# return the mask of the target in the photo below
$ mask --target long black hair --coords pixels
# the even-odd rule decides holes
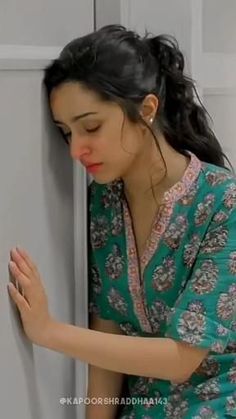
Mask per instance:
[[[161,152],[156,136],[153,130],[142,118],[139,111],[140,105],[147,94],[153,93],[159,98],[159,104],[153,125],[162,132],[169,144],[177,151],[184,154],[186,150],[192,152],[202,161],[225,167],[225,160],[229,161],[225,155],[219,142],[210,126],[210,117],[200,100],[195,87],[194,81],[184,73],[184,57],[175,38],[169,35],[150,36],[147,31],[143,37],[119,24],[105,26],[98,30],[73,40],[64,47],[60,55],[46,68],[43,81],[49,99],[52,89],[68,81],[79,82],[89,89],[97,93],[101,100],[117,102],[130,121],[145,124],[152,134],[159,150]]]

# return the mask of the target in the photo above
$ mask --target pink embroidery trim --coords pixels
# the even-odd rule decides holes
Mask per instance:
[[[158,247],[160,240],[168,225],[172,215],[175,203],[185,195],[197,178],[202,167],[202,163],[195,154],[188,152],[191,158],[190,162],[181,180],[174,185],[169,190],[165,192],[163,199],[163,204],[165,204],[160,211],[157,212],[157,215],[154,221],[151,235],[147,241],[147,245],[141,259],[140,264],[141,272],[139,272],[139,266],[137,252],[131,218],[126,200],[123,198],[124,223],[125,222],[126,239],[128,252],[128,279],[129,287],[133,301],[135,314],[139,320],[142,330],[149,333],[152,333],[152,327],[148,317],[148,310],[145,301],[143,282],[144,271]]]

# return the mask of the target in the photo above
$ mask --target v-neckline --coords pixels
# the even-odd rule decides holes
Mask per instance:
[[[158,210],[152,225],[152,230],[149,237],[147,238],[146,247],[140,260],[139,260],[133,229],[131,215],[126,200],[124,192],[124,183],[121,178],[117,179],[112,185],[114,188],[116,201],[119,205],[123,218],[124,231],[126,242],[126,247],[128,286],[133,303],[133,307],[140,324],[141,330],[149,333],[153,333],[152,324],[150,323],[148,310],[146,306],[144,272],[146,267],[156,252],[167,227],[170,223],[176,202],[186,195],[196,181],[202,168],[203,163],[198,159],[196,155],[191,152],[186,150],[191,158],[189,164],[180,180],[168,190],[163,195],[162,205],[160,210]]]
[[[135,246],[136,248],[137,260],[138,258],[141,265],[141,261],[145,253],[147,246],[149,240],[153,230],[153,228],[156,222],[158,215],[161,210],[161,206],[158,206],[158,207],[153,217],[149,235],[146,237],[145,242],[144,250],[143,250],[141,255],[139,255],[137,243],[137,239],[135,234],[134,221],[133,223],[132,213],[130,209],[130,207],[126,198],[125,199],[126,211],[127,211],[129,218],[129,222],[131,225],[133,238],[135,242]]]
[[[202,162],[198,159],[196,155],[191,152],[187,152],[190,156],[190,161],[181,179],[170,188],[164,192],[162,202],[155,215],[152,224],[150,233],[146,240],[144,250],[139,259],[138,252],[133,225],[131,213],[124,193],[123,192],[122,198],[125,225],[126,233],[127,231],[128,246],[132,248],[132,254],[135,257],[136,261],[140,267],[140,281],[141,279],[145,268],[156,250],[160,240],[170,220],[174,205],[190,188],[198,176],[202,166]]]
[[[157,250],[164,233],[171,219],[176,202],[188,192],[198,177],[202,166],[202,162],[194,154],[189,152],[191,159],[189,164],[181,180],[164,193],[163,205],[155,218],[150,236],[147,240],[147,245],[139,261],[138,257],[131,217],[125,198],[124,194],[120,196],[122,204],[124,220],[126,243],[128,278],[128,286],[133,303],[134,311],[139,321],[141,330],[148,333],[153,333],[153,328],[149,318],[149,312],[146,304],[145,293],[144,270]],[[121,183],[119,190],[123,191]]]

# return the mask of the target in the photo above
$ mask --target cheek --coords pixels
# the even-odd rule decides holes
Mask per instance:
[[[118,175],[122,174],[120,173],[125,173],[133,163],[136,157],[136,148],[137,146],[131,139],[123,138],[121,142],[120,139],[117,145],[116,143],[116,147],[113,147],[110,152],[110,161],[115,171],[118,171]]]
[[[125,155],[128,160],[132,160],[135,158],[139,151],[140,146],[136,132],[134,130],[130,130],[121,140],[120,143],[120,147],[123,153],[125,153]]]
[[[98,141],[96,145],[96,150],[94,149],[96,155],[104,158],[104,160],[110,161],[117,164],[119,167],[123,166],[127,167],[135,158],[139,151],[140,147],[140,143],[139,138],[140,134],[133,128],[124,127],[122,131],[114,126],[114,128],[109,130],[109,132],[103,133]]]

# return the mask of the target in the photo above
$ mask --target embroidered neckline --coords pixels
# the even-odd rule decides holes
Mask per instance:
[[[162,203],[175,202],[182,198],[184,194],[186,194],[189,190],[197,178],[199,174],[202,167],[202,163],[195,154],[190,151],[186,151],[190,157],[190,161],[181,179],[171,187],[171,188],[164,192],[163,197]],[[124,190],[124,182],[122,178],[120,178],[112,182],[112,183],[116,185],[118,192],[120,195],[120,200],[126,201]]]
[[[146,267],[155,253],[170,221],[174,209],[175,203],[185,195],[189,190],[198,177],[202,167],[202,163],[193,152],[188,152],[191,158],[190,162],[184,173],[183,177],[167,191],[164,194],[162,207],[160,211],[158,210],[153,223],[150,236],[147,240],[145,249],[140,261],[140,270],[137,250],[130,212],[124,195],[123,180],[119,180],[120,184],[119,189],[121,193],[120,198],[123,199],[123,208],[127,248],[128,270],[128,279],[129,287],[133,302],[134,311],[138,319],[142,330],[151,333],[152,331],[152,325],[149,319],[148,309],[145,302],[145,288],[143,285],[143,281],[144,271]]]
[[[182,198],[183,196],[184,195],[188,192],[192,185],[198,177],[202,167],[202,163],[195,154],[189,151],[186,152],[190,155],[190,160],[189,164],[184,173],[182,178],[168,190],[164,193],[163,203],[164,202],[173,201],[175,202]]]

